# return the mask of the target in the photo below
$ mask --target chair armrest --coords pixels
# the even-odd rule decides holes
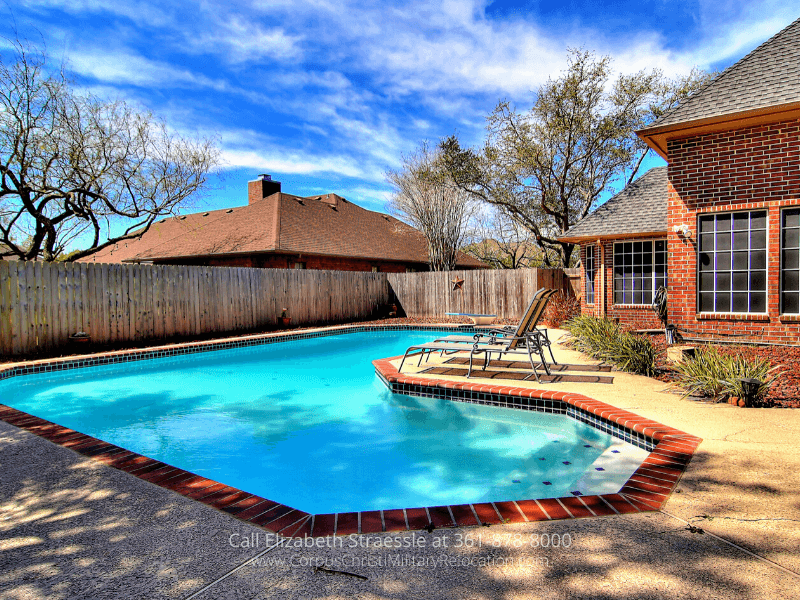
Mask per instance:
[[[538,339],[542,342],[548,344],[550,343],[548,334],[546,329],[543,330],[535,329],[531,331],[525,332],[524,337],[527,339]]]
[[[500,336],[507,336],[514,333],[516,329],[508,328],[494,328],[487,331],[476,333],[475,336],[483,336],[487,337],[491,336],[495,337]]]

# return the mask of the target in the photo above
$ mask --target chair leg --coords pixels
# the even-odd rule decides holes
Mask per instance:
[[[544,355],[544,351],[540,342],[537,337],[536,344],[537,348],[537,352],[541,360],[541,362],[548,376],[552,375],[551,374],[549,367],[546,362]]]
[[[405,353],[400,365],[398,369],[398,373],[400,373],[402,370],[403,365],[409,353],[412,349],[410,347]]]
[[[551,356],[551,362],[556,365],[558,364],[554,357],[551,345],[551,343],[546,333],[545,335],[547,342],[547,347],[549,352]]]
[[[549,338],[548,329],[538,330],[543,335],[546,342],[545,344],[551,356],[551,364],[557,365],[558,364],[554,357]]]
[[[535,366],[533,358],[533,354],[531,350],[530,344],[527,344],[527,349],[530,363],[532,371],[536,378],[537,383],[541,383],[541,381]],[[526,381],[529,375],[525,377]]]
[[[474,350],[470,352],[469,367],[467,377],[470,379],[473,368],[473,358],[475,354]]]

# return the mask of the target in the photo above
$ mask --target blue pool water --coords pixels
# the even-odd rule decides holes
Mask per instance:
[[[376,376],[371,360],[400,354],[411,344],[433,339],[435,332],[406,331],[347,334],[160,359],[11,378],[0,382],[0,401],[15,408],[246,491],[314,514],[562,496],[575,489],[574,484],[613,441],[613,437],[564,416],[392,394]]]

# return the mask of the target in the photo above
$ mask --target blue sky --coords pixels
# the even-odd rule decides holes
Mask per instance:
[[[724,69],[800,16],[800,0],[592,1],[579,0],[492,2],[480,0],[411,1],[398,3],[337,0],[246,2],[140,2],[136,0],[13,0],[3,7],[6,37],[13,34],[7,20],[13,17],[21,36],[44,42],[55,63],[65,57],[78,85],[104,97],[125,99],[159,115],[180,133],[216,136],[226,162],[214,189],[195,207],[207,209],[246,204],[246,181],[264,171],[283,183],[283,191],[304,196],[333,191],[371,210],[383,210],[391,192],[383,173],[398,166],[402,154],[411,152],[424,140],[434,141],[455,132],[470,146],[484,139],[485,117],[502,97],[523,109],[531,106],[538,86],[565,68],[567,47],[581,47],[612,56],[617,73],[656,67],[673,76],[695,67]],[[647,166],[664,164],[654,157]]]

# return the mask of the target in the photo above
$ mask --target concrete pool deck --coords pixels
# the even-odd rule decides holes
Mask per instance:
[[[249,597],[490,598],[563,598],[581,596],[620,598],[792,597],[800,587],[800,578],[748,554],[745,549],[797,573],[800,569],[800,457],[795,446],[800,434],[800,412],[782,409],[744,409],[696,402],[663,392],[663,383],[613,371],[614,384],[549,384],[533,387],[581,393],[704,438],[677,488],[660,512],[572,520],[394,534],[411,545],[400,549],[375,547],[374,541],[388,534],[365,535],[373,545],[336,548],[293,548],[277,546],[196,597],[202,598]],[[187,598],[268,548],[264,530],[238,521],[226,514],[106,466],[5,423],[0,423],[0,598],[139,597]],[[569,548],[541,548],[553,533],[572,542]],[[593,362],[557,346],[558,362]],[[329,568],[365,576],[367,580],[311,569],[316,560]],[[258,548],[242,548],[242,540],[252,540],[257,533]],[[738,549],[710,535],[715,534],[744,548]],[[685,529],[687,520],[706,532]],[[427,539],[424,547],[413,541]]]

